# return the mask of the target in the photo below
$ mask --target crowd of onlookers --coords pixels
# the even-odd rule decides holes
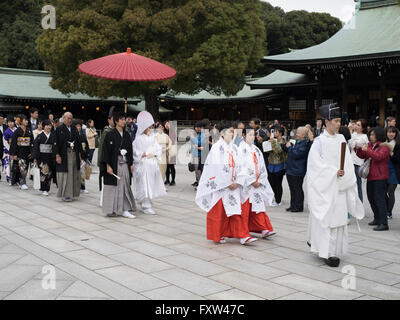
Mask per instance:
[[[396,118],[388,117],[385,122],[385,127],[370,127],[365,119],[361,119],[352,121],[346,120],[338,132],[346,138],[354,166],[355,174],[357,179],[358,193],[360,200],[364,200],[362,185],[362,179],[359,173],[360,168],[367,167],[368,171],[366,187],[368,200],[374,214],[374,220],[368,224],[374,226],[376,231],[388,230],[388,219],[391,219],[395,201],[395,191],[400,181],[400,138],[399,131],[396,127]],[[314,139],[324,133],[324,119],[317,119],[314,127],[308,124],[295,129],[282,125],[278,119],[264,125],[260,119],[254,118],[249,122],[249,126],[255,130],[256,134],[255,144],[263,153],[264,160],[268,171],[268,179],[275,194],[275,200],[272,206],[281,206],[283,190],[282,184],[285,174],[289,186],[290,194],[290,204],[286,210],[292,212],[304,212],[304,199],[303,182],[306,175],[308,154]],[[195,172],[195,181],[192,186],[197,188],[207,155],[212,146],[220,138],[216,125],[205,119],[195,124],[195,134],[190,138],[192,159],[188,169]],[[245,122],[237,121],[232,124],[235,134],[233,142],[238,146],[243,140],[242,133],[245,127]]]

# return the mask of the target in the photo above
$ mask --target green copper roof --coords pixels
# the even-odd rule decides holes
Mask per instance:
[[[371,7],[359,10],[353,17],[343,28],[328,40],[318,45],[304,49],[284,54],[272,56],[268,56],[264,58],[266,63],[278,67],[292,66],[294,68],[284,68],[287,70],[293,70],[302,66],[329,63],[352,61],[356,61],[382,57],[386,58],[393,57],[400,57],[400,7],[397,2],[380,1],[368,2]],[[381,5],[385,2],[386,6],[377,6],[379,2]],[[366,6],[367,2],[364,1],[360,4]]]
[[[253,89],[261,88],[266,89],[278,88],[287,87],[297,87],[312,86],[317,85],[315,81],[309,79],[306,75],[302,74],[284,71],[280,70],[276,70],[267,76],[254,81],[246,83]]]
[[[0,98],[10,97],[11,98],[26,99],[72,101],[76,100],[85,101],[101,101],[120,102],[124,99],[116,97],[111,97],[107,99],[92,97],[80,93],[76,94],[65,95],[51,87],[49,83],[51,79],[51,77],[49,73],[45,71],[29,70],[4,68],[0,68]],[[138,99],[130,99],[131,102],[138,102]]]
[[[398,2],[398,0],[355,0],[355,2],[359,3],[359,5],[357,4],[361,10],[366,9],[375,8],[377,7],[390,5],[397,4]]]
[[[251,100],[255,100],[264,98],[269,96],[273,94],[273,91],[269,89],[264,89],[252,90],[249,86],[245,85],[235,96],[214,95],[206,91],[202,91],[199,93],[194,95],[180,94],[173,95],[168,93],[160,96],[160,99],[163,99],[171,101],[179,101],[202,102],[221,102],[232,101]]]

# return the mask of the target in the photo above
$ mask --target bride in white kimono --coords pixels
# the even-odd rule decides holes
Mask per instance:
[[[152,128],[154,123],[154,119],[150,113],[146,111],[143,111],[138,114],[137,121],[138,128],[136,138],[133,143],[134,175],[134,184],[133,182],[136,200],[141,203],[142,211],[147,214],[155,214],[153,209],[151,200],[166,196],[166,192],[159,166],[159,160],[161,160],[162,152],[162,148],[158,143],[152,132]]]

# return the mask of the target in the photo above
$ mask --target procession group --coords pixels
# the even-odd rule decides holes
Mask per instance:
[[[261,120],[253,119],[248,126],[241,122],[222,121],[214,125],[206,121],[197,123],[191,140],[192,166],[197,178],[193,185],[197,190],[195,201],[198,206],[207,213],[207,239],[219,244],[226,243],[229,238],[237,238],[243,246],[258,240],[249,233],[258,233],[262,239],[276,234],[267,214],[267,209],[282,204],[282,179],[286,173],[291,197],[289,212],[304,212],[303,181],[307,190],[307,200],[309,211],[308,246],[331,267],[337,267],[348,246],[348,224],[351,215],[358,221],[364,217],[361,176],[367,179],[367,194],[375,219],[370,223],[376,232],[388,230],[388,212],[393,209],[395,188],[400,180],[397,176],[400,167],[399,136],[396,126],[388,125],[387,130],[375,126],[367,132],[366,124],[362,119],[342,126],[342,114],[339,104],[330,104],[319,109],[321,117],[314,129],[308,126],[297,128],[296,136],[278,122],[269,124],[267,130],[261,129]],[[135,122],[127,124],[126,114],[111,110],[108,119],[108,123],[99,140],[98,164],[100,168],[99,181],[102,211],[109,217],[135,218],[136,203],[140,203],[142,212],[155,215],[152,205],[154,199],[167,196],[165,185],[175,185],[175,176],[176,148],[176,132],[173,138],[165,132],[169,127],[155,122],[151,114],[146,111],[140,112]],[[57,196],[67,203],[78,198],[84,186],[80,170],[91,163],[93,154],[82,131],[82,123],[75,120],[70,112],[66,112],[57,126],[49,120],[42,121],[43,131],[34,138],[32,124],[35,119],[20,115],[15,119],[7,119],[8,127],[0,125],[0,148],[3,170],[9,183],[27,190],[26,181],[30,165],[40,170],[40,190],[48,196],[52,180],[57,183],[58,191]]]
[[[308,237],[307,244],[312,252],[318,254],[330,267],[338,267],[342,256],[348,252],[348,225],[352,215],[359,227],[358,221],[364,218],[365,212],[363,201],[362,178],[367,179],[367,196],[375,218],[369,224],[376,231],[389,231],[388,218],[391,218],[394,205],[394,192],[400,180],[400,137],[395,118],[389,117],[386,122],[386,128],[371,126],[364,120],[344,121],[340,106],[336,103],[319,108],[320,117],[314,129],[309,125],[297,128],[296,137],[276,121],[268,124],[265,129],[261,127],[259,119],[253,119],[247,127],[240,121],[235,124],[223,122],[216,126],[221,137],[209,150],[204,165],[199,168],[196,201],[197,205],[207,212],[207,238],[217,243],[226,243],[228,238],[239,238],[242,245],[258,240],[249,233],[259,233],[263,239],[275,233],[267,214],[268,207],[282,206],[282,180],[286,173],[290,191],[290,205],[285,211],[292,212],[304,212],[304,202],[303,181],[307,191],[307,201],[309,210]],[[199,154],[207,148],[208,140],[199,130],[197,138]],[[211,124],[210,142],[214,129]]]
[[[84,175],[85,167],[91,167],[93,153],[86,136],[82,131],[82,121],[73,118],[72,113],[66,111],[56,126],[49,118],[42,121],[37,119],[37,110],[33,110],[30,120],[23,114],[7,118],[7,126],[1,124],[0,139],[0,157],[2,161],[2,172],[10,186],[19,186],[21,190],[28,190],[27,179],[36,168],[40,173],[37,177],[40,181],[40,190],[44,196],[48,196],[53,181],[57,186],[57,196],[67,203],[79,198],[81,192],[86,192]],[[101,205],[105,214],[110,217],[122,216],[128,218],[137,218],[133,213],[136,209],[136,202],[140,203],[143,212],[147,214],[156,214],[152,208],[152,200],[167,195],[159,163],[162,159],[163,151],[155,136],[151,134],[154,121],[150,113],[144,112],[139,114],[136,125],[130,127],[135,127],[133,140],[130,130],[128,132],[125,113],[111,111],[108,120],[109,125],[105,128],[99,141],[99,154]],[[38,123],[40,131],[34,138],[34,133],[38,131]],[[86,128],[87,133],[93,128]],[[98,133],[94,132],[92,136],[95,137]]]

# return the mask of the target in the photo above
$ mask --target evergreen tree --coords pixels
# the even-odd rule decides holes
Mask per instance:
[[[47,69],[52,75],[51,86],[65,93],[81,92],[94,96],[106,97],[110,96],[129,97],[143,95],[146,101],[146,107],[156,118],[158,117],[157,98],[160,92],[160,87],[166,86],[178,92],[193,94],[203,90],[213,93],[236,94],[243,86],[246,73],[254,72],[259,65],[264,53],[265,29],[260,17],[260,0],[254,0],[114,0],[98,0],[89,2],[74,0],[57,0],[52,3],[57,9],[57,30],[45,30],[37,41],[38,51]],[[156,60],[175,68],[178,74],[174,79],[161,83],[125,83],[88,77],[77,70],[79,63],[114,53],[126,51],[126,47],[131,47],[133,52]]]

